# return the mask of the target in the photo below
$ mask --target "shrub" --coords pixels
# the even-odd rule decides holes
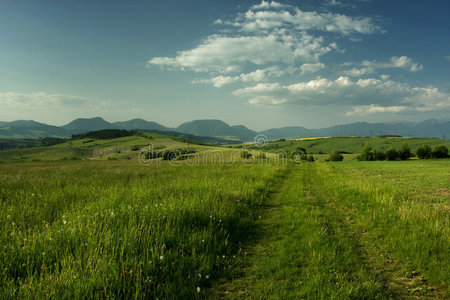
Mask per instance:
[[[382,151],[375,151],[374,149],[374,159],[377,160],[381,161],[386,160],[386,154]]]
[[[308,158],[307,155],[306,149],[302,147],[298,147],[291,155],[291,158],[294,159],[298,159],[307,161]]]
[[[386,159],[390,161],[396,160],[400,158],[400,154],[399,153],[396,149],[391,148],[386,151]]]
[[[246,159],[248,159],[252,157],[252,154],[250,152],[246,151],[242,151],[241,154],[241,158]]]
[[[315,160],[315,158],[311,155],[307,157],[307,161],[310,162],[314,162]]]
[[[150,152],[145,153],[145,158],[148,159],[153,159],[162,157],[163,152],[152,151]]]
[[[432,157],[432,151],[429,145],[423,145],[418,148],[417,147],[416,153],[418,158],[423,159],[428,159]]]
[[[330,161],[343,161],[344,157],[343,156],[338,150],[334,150],[330,155],[331,156],[327,159]]]
[[[400,149],[399,152],[399,156],[401,160],[405,160],[409,159],[412,155],[411,156],[411,151],[409,145],[405,143],[403,144],[402,144]]]
[[[435,158],[445,158],[449,157],[448,152],[449,152],[447,147],[442,145],[440,146],[435,146],[432,152],[432,157]]]
[[[367,142],[363,148],[362,147],[361,153],[359,156],[359,160],[364,161],[373,161],[374,159],[374,152],[371,146],[370,146]]]

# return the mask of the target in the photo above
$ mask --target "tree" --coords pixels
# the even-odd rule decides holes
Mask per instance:
[[[405,143],[403,144],[402,144],[400,149],[399,152],[399,156],[401,160],[405,160],[409,159],[412,155],[411,156],[411,151],[409,145]]]
[[[307,158],[307,154],[306,149],[302,147],[298,147],[291,155],[292,160],[293,159],[297,159],[304,160],[306,161],[308,157]]]
[[[335,150],[329,155],[331,156],[327,159],[330,161],[342,161],[344,158],[342,154],[337,150]]]
[[[432,151],[429,145],[423,145],[418,148],[417,147],[416,153],[418,158],[423,159],[428,159],[432,157]]]
[[[244,150],[244,151],[241,152],[241,158],[246,159],[248,159],[252,157],[252,154],[249,152]]]
[[[364,161],[373,161],[374,159],[374,153],[372,147],[366,142],[365,146],[362,148],[361,153],[359,156],[359,160]]]
[[[435,146],[432,152],[432,157],[435,158],[445,158],[449,157],[448,152],[449,152],[447,147],[442,145],[440,146]]]
[[[396,149],[391,148],[386,151],[386,159],[390,161],[396,160],[400,158],[400,154],[399,153]]]
[[[377,160],[381,161],[386,160],[386,154],[382,151],[378,151],[374,150],[374,156],[375,160]]]

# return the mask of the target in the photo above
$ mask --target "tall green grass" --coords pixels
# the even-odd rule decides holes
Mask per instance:
[[[3,164],[0,171],[0,298],[24,297],[89,298],[123,297],[186,298],[201,297],[211,281],[225,276],[234,270],[234,259],[240,242],[246,240],[259,208],[284,168],[270,165],[247,165],[238,163],[226,166],[184,166],[174,167],[167,164],[144,166],[128,162],[57,162],[51,163]]]
[[[331,166],[325,165],[319,165],[317,176],[324,182],[323,190],[327,193],[332,195],[355,224],[364,232],[362,236],[373,253],[375,251],[382,257],[397,267],[397,281],[404,281],[408,278],[415,278],[428,283],[428,288],[438,288],[444,296],[450,296],[450,213],[448,209],[450,203],[448,195],[449,190],[448,179],[450,175],[450,160],[423,162],[419,161],[388,163],[390,162],[380,162],[375,164],[365,163],[336,163]],[[424,290],[419,292],[428,293]]]

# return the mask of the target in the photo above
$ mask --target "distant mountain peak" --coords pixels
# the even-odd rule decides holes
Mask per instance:
[[[77,134],[86,132],[91,131],[95,131],[105,129],[117,129],[117,126],[114,125],[104,120],[103,118],[99,117],[95,117],[93,118],[78,118],[67,124],[61,127],[67,130],[72,134]]]

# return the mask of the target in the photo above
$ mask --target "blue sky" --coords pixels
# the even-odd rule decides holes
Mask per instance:
[[[0,8],[0,120],[32,119],[60,126],[75,118],[100,116],[109,121],[120,121],[138,117],[172,126],[194,119],[221,119],[231,124],[243,124],[255,130],[294,125],[315,128],[358,121],[418,121],[430,118],[448,119],[450,108],[450,2],[445,0],[415,1],[353,0],[255,1],[38,1],[17,1],[1,0]]]

